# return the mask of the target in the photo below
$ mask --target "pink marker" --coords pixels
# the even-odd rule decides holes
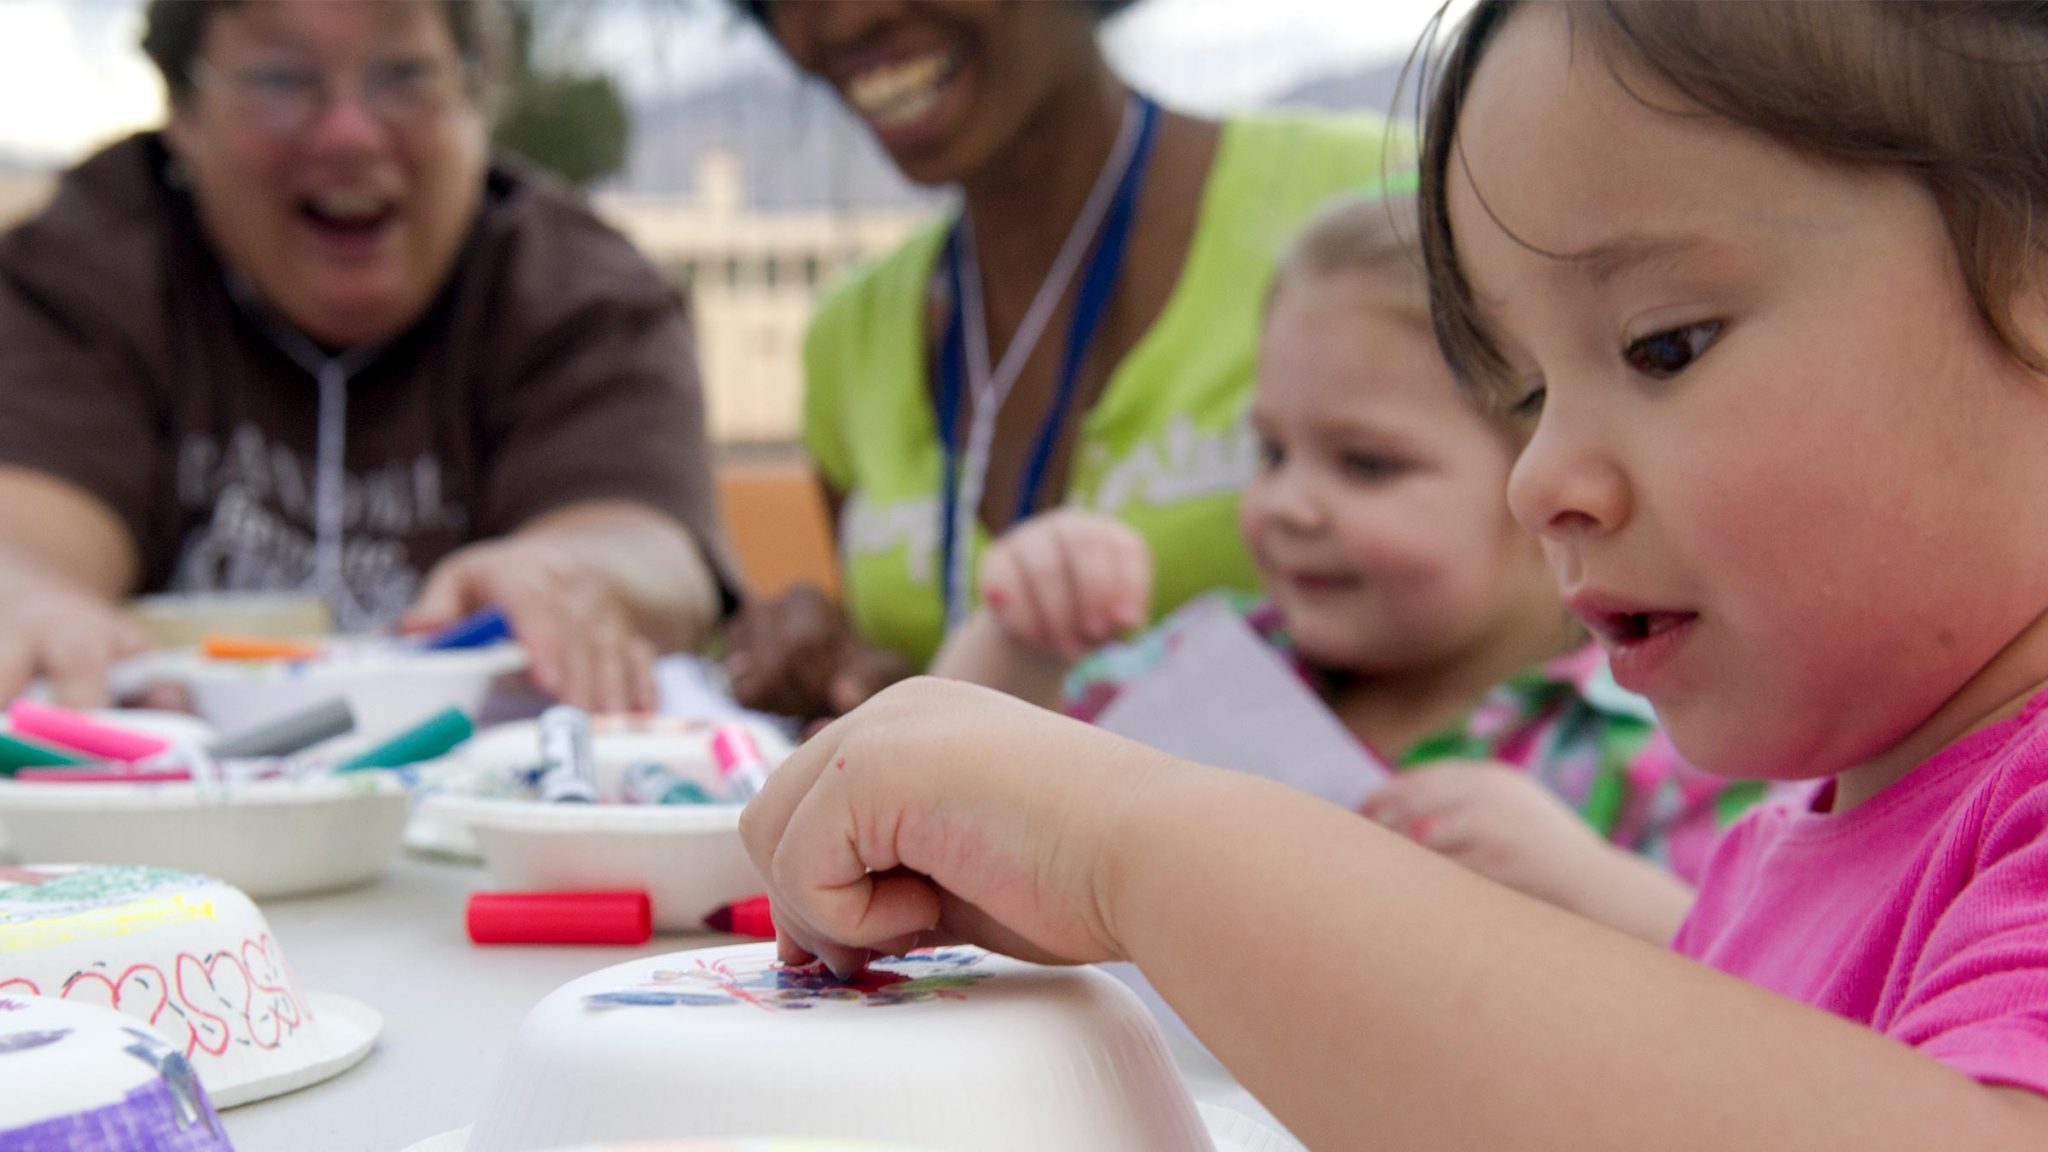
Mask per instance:
[[[102,759],[132,763],[158,754],[172,747],[169,740],[102,724],[76,712],[20,698],[10,706],[9,715],[15,732],[40,739]]]
[[[710,740],[714,760],[733,798],[744,804],[760,792],[765,785],[770,768],[749,731],[739,724],[726,724],[715,729]]]
[[[68,784],[116,783],[125,784],[144,784],[186,782],[192,779],[191,771],[184,769],[126,769],[104,770],[88,768],[27,768],[18,771],[14,779],[23,783]]]

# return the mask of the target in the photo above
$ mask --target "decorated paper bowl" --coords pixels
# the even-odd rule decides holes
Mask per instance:
[[[193,650],[158,654],[131,662],[123,668],[115,688],[126,691],[156,679],[185,684],[197,714],[223,732],[240,732],[340,695],[348,700],[359,733],[377,737],[393,734],[451,707],[476,716],[498,677],[524,669],[528,660],[522,645],[503,643],[479,648],[421,652],[389,638],[356,637],[324,639],[320,656],[302,661],[275,659],[210,659]]]
[[[90,1004],[0,992],[0,1135],[0,1148],[15,1150],[121,1149],[125,1152],[231,1152],[231,1144],[189,1061],[176,1047],[122,1013]]]
[[[438,796],[462,800],[534,800],[532,777],[539,760],[539,733],[536,721],[519,721],[496,725],[480,733],[446,757],[415,767],[417,811],[405,834],[405,844],[418,853],[460,859],[478,859],[482,853],[467,821],[501,822],[493,806],[441,805],[427,803]],[[639,714],[598,714],[591,717],[596,791],[606,804],[619,801],[620,783],[629,767],[653,762],[715,796],[722,790],[709,746],[718,722],[701,718]],[[779,763],[792,748],[788,738],[770,724],[740,720],[770,763]]]
[[[376,770],[314,777],[248,780],[204,785],[189,783],[55,783],[0,780],[0,828],[15,859],[154,866],[210,874],[260,899],[333,890],[364,884],[379,876],[397,854],[408,813],[408,794],[394,773]]]
[[[556,1148],[550,1152],[935,1152],[930,1148],[912,1148],[907,1144],[869,1144],[863,1140],[776,1140],[764,1137],[757,1140],[636,1140],[630,1144],[579,1144],[570,1148]],[[408,1148],[407,1152],[463,1152],[463,1146],[469,1143],[469,1128],[459,1132],[447,1132]]]
[[[738,834],[740,804],[672,806],[608,804],[551,804],[517,799],[468,799],[439,796],[421,805],[420,818],[469,829],[497,887],[514,890],[638,889],[648,892],[656,931],[698,931],[710,912],[763,890]]]
[[[817,968],[783,968],[769,943],[680,953],[628,962],[575,980],[547,997],[524,1019],[503,1061],[483,1115],[461,1146],[468,1152],[526,1152],[579,1144],[685,1138],[795,1138],[880,1141],[961,1152],[1275,1152],[1300,1149],[1288,1138],[1227,1110],[1196,1107],[1149,1015],[1126,988],[1093,968],[1043,968],[968,948],[947,948],[879,962],[860,978],[843,984]]]
[[[223,1108],[288,1092],[331,1077],[364,1058],[382,1027],[378,1013],[350,999],[301,991],[261,913],[241,891],[208,877],[148,868],[117,866],[37,866],[0,870],[0,997],[41,996],[109,1008],[150,1029],[192,1066],[215,1105]]]

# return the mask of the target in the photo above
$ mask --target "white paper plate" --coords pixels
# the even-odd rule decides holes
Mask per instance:
[[[23,860],[147,865],[214,876],[258,899],[339,889],[373,881],[396,855],[407,817],[407,795],[396,775],[381,770],[311,778],[244,781],[212,788],[193,784],[29,783],[0,780],[0,822],[12,853]]]
[[[304,1062],[293,1069],[221,1083],[203,1081],[217,1108],[223,1109],[278,1096],[330,1079],[360,1062],[370,1053],[382,1029],[382,1014],[358,1001],[333,994],[307,993],[304,999],[320,1025],[316,1034],[298,1054]]]
[[[418,652],[388,638],[356,637],[322,639],[323,656],[309,661],[207,659],[194,650],[156,653],[123,663],[109,681],[115,692],[128,692],[154,680],[186,684],[198,714],[224,733],[236,733],[339,695],[348,699],[359,732],[374,737],[389,736],[452,706],[475,717],[499,676],[525,669],[528,660],[523,646],[510,642],[472,649]]]
[[[1196,1105],[1217,1152],[1308,1152],[1304,1146],[1287,1134],[1277,1131],[1234,1111],[1198,1101]],[[436,1135],[406,1148],[402,1152],[465,1152],[471,1129],[466,1127]]]
[[[531,721],[500,724],[481,732],[443,758],[413,766],[418,803],[405,835],[405,847],[424,856],[479,861],[483,854],[466,824],[446,819],[447,809],[427,807],[425,801],[436,796],[491,800],[534,799],[517,778],[539,761],[538,725]],[[624,772],[634,764],[654,762],[716,794],[723,788],[710,751],[710,739],[721,721],[690,716],[599,714],[592,717],[595,787],[602,800],[616,800]],[[794,747],[776,726],[752,716],[726,721],[744,724],[770,763],[779,763]]]
[[[468,799],[437,795],[423,802],[417,818],[465,828],[474,836],[489,871],[500,889],[516,890],[639,889],[649,893],[656,931],[698,931],[706,914],[762,891],[764,887],[741,843],[738,832],[740,804],[673,806],[600,804],[549,804],[528,800]]]
[[[163,737],[174,742],[200,746],[209,742],[218,734],[212,726],[197,718],[183,713],[141,709],[89,709],[85,714],[104,723],[141,733]],[[4,823],[0,823],[0,863],[21,859],[10,846]],[[25,696],[40,699],[47,697],[46,684],[38,681]],[[12,720],[0,710],[0,732],[13,732]]]

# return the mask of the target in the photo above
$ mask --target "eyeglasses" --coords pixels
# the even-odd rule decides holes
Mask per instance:
[[[230,114],[281,138],[300,136],[331,106],[338,92],[332,76],[311,68],[292,64],[260,64],[229,70],[216,69],[201,61],[193,64],[190,77],[196,88],[218,90],[226,99]],[[425,58],[399,58],[372,62],[359,71],[353,83],[357,100],[374,118],[395,131],[413,130],[441,116],[470,82],[474,72],[469,65]]]

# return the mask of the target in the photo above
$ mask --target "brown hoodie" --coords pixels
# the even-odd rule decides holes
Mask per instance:
[[[0,463],[40,470],[78,485],[102,499],[127,525],[141,554],[143,590],[323,591],[346,628],[388,625],[409,606],[431,564],[465,542],[506,534],[541,513],[592,498],[636,500],[677,518],[701,544],[731,598],[732,570],[718,525],[690,330],[683,302],[632,246],[542,177],[493,164],[478,222],[437,300],[415,325],[382,347],[327,356],[233,286],[206,240],[188,195],[167,178],[169,155],[155,133],[116,143],[66,174],[48,209],[0,238]]]

